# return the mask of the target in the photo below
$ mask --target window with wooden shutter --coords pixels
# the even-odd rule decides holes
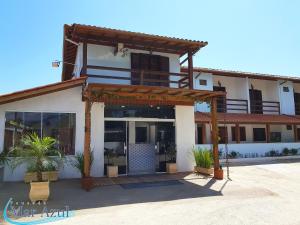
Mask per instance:
[[[246,131],[245,127],[239,127],[240,131],[240,141],[246,141]],[[234,126],[235,127],[231,127],[232,137],[232,141],[236,141],[236,127]]]

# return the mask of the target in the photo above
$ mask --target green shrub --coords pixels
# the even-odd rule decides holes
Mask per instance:
[[[282,151],[282,155],[283,155],[287,156],[289,153],[290,152],[288,148],[284,148]]]
[[[231,151],[229,155],[231,159],[232,158],[236,158],[238,154],[236,151]]]
[[[290,150],[290,154],[295,155],[299,154],[298,153],[298,149],[293,148]]]
[[[211,151],[207,149],[195,149],[194,147],[193,152],[194,157],[196,164],[196,166],[204,168],[211,168],[212,163],[213,165],[213,160]]]

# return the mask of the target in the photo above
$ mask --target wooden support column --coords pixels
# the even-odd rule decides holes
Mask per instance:
[[[84,173],[85,177],[90,177],[90,151],[91,133],[91,107],[92,105],[89,99],[86,99],[85,104],[85,127],[84,146]]]
[[[188,53],[188,68],[189,84],[189,89],[193,89],[193,55],[192,50],[189,50]]]
[[[218,131],[217,112],[217,103],[216,98],[212,98],[211,103],[211,114],[212,132],[212,137],[213,151],[214,169],[214,178],[219,179],[220,179],[219,176],[220,165],[219,160],[218,141]]]
[[[294,142],[298,142],[299,141],[298,138],[298,134],[297,125],[295,124],[293,125],[294,135]]]
[[[269,143],[270,143],[270,124],[266,124],[266,142]]]
[[[240,143],[240,129],[239,124],[236,124],[235,127],[235,129],[236,133],[235,131],[236,138],[235,136],[236,140],[236,143]]]
[[[87,43],[85,42],[83,42],[83,61],[82,74],[85,75],[87,74]]]

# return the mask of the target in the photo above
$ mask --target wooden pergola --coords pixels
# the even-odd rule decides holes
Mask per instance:
[[[99,84],[93,83],[85,86],[83,93],[83,99],[85,102],[85,125],[84,148],[84,171],[85,177],[90,177],[90,152],[91,130],[91,107],[94,102],[104,102],[105,104],[152,105],[188,105],[193,106],[195,102],[203,101],[210,102],[211,106],[212,120],[212,124],[213,154],[214,160],[215,178],[218,178],[218,172],[220,168],[218,153],[218,130],[216,102],[216,98],[226,94],[223,92],[209,91],[201,90],[181,89],[175,88],[134,85]]]

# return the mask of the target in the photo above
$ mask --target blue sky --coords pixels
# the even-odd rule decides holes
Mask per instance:
[[[276,1],[246,0],[208,1],[154,0],[148,1],[144,0],[76,1],[42,1],[38,0],[16,1],[1,1],[0,38],[0,63],[1,67],[0,84],[0,94],[60,81],[61,69],[55,69],[51,67],[51,60],[62,58],[62,52],[63,24],[79,23],[164,35],[207,41],[208,45],[195,56],[195,66],[287,75],[300,75],[300,31],[299,27],[300,19],[300,1]]]

